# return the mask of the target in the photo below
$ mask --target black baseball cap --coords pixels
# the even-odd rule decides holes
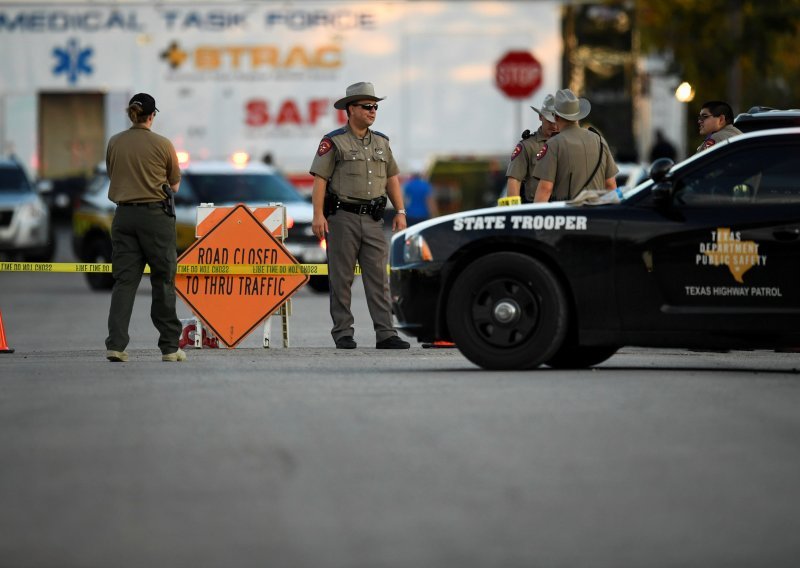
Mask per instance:
[[[129,106],[136,104],[141,107],[144,113],[148,115],[158,111],[155,100],[151,95],[144,93],[139,93],[134,95],[129,102]]]

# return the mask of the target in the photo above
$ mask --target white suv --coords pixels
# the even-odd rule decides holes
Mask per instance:
[[[33,188],[22,166],[13,159],[0,158],[0,253],[13,257],[20,255],[25,261],[48,262],[52,260],[54,252],[54,236],[49,209],[38,193]]]

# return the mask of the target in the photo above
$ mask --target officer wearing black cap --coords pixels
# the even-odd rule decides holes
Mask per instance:
[[[158,345],[161,351],[163,361],[184,361],[187,355],[179,348],[181,324],[176,311],[176,297],[174,281],[177,268],[176,237],[174,210],[170,210],[163,186],[167,185],[173,192],[177,192],[181,177],[177,156],[174,147],[168,139],[152,132],[151,128],[158,110],[154,98],[145,92],[132,96],[127,109],[127,114],[132,123],[131,128],[111,137],[108,144],[106,158],[107,173],[110,179],[109,199],[118,205],[111,228],[113,273],[114,281],[108,320],[107,359],[113,362],[124,362],[129,359],[125,349],[129,341],[128,329],[136,293],[146,264],[150,265],[152,294],[151,318],[159,333]]]
[[[376,97],[372,83],[360,82],[349,86],[344,97],[335,102],[334,108],[346,110],[348,121],[344,127],[327,134],[322,138],[310,169],[314,179],[312,198],[314,209],[312,227],[316,236],[321,239],[327,236],[330,289],[330,311],[333,322],[331,334],[338,349],[352,349],[357,346],[354,337],[354,318],[351,311],[351,291],[356,263],[361,266],[366,298],[376,337],[376,349],[408,349],[411,345],[399,337],[393,325],[386,270],[388,247],[383,228],[383,210],[388,196],[396,210],[393,222],[393,231],[405,229],[407,224],[402,191],[398,178],[399,169],[394,159],[387,136],[370,128],[375,120],[379,102],[386,97]]]

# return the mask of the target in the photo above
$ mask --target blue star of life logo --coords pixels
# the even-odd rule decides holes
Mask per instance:
[[[56,63],[53,69],[53,74],[58,75],[65,74],[70,84],[75,84],[81,74],[92,75],[93,69],[89,61],[94,51],[92,47],[81,48],[77,40],[73,38],[69,40],[64,48],[58,47],[53,48],[52,54],[56,59]]]

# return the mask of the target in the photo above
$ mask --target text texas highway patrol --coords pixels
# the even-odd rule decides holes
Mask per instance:
[[[462,231],[505,229],[509,221],[512,229],[553,230],[570,230],[583,231],[587,229],[587,217],[583,216],[566,215],[512,215],[508,217],[502,215],[486,216],[458,218],[454,220],[453,231]]]

